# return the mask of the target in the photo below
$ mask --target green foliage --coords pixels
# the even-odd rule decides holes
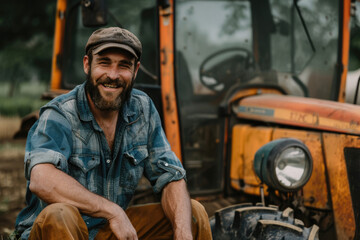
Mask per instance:
[[[14,97],[7,97],[7,90],[11,85],[7,83],[3,83],[0,93],[0,116],[16,116],[23,117],[28,114],[39,109],[48,101],[41,100],[41,94],[46,90],[46,85],[42,84],[42,85],[36,83],[32,83],[28,82],[21,85],[21,86],[16,93]]]
[[[0,41],[0,115],[11,116],[23,116],[37,109],[45,103],[40,99],[42,94],[46,89],[46,83],[49,83],[51,72],[51,64],[53,45],[53,39],[55,22],[56,0],[51,1],[33,0],[31,1],[21,1],[21,3],[14,1],[4,1],[1,6],[0,11],[0,30],[2,37]],[[40,82],[43,82],[40,87]]]
[[[31,0],[33,1],[21,1],[21,3],[14,1],[5,1],[1,3],[0,18],[0,28],[2,35],[7,37],[0,38],[0,50],[7,48],[8,45],[16,41],[24,43],[28,43],[32,38],[38,34],[45,34],[47,38],[52,38],[54,31],[55,13],[56,1]]]

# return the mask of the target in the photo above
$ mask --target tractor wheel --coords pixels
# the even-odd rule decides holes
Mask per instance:
[[[214,216],[210,220],[212,235],[214,240],[240,239],[253,240],[267,240],[271,239],[288,240],[319,240],[318,235],[319,227],[315,225],[309,228],[304,227],[303,221],[294,218],[293,210],[288,208],[281,212],[276,206],[264,206],[261,204],[254,205],[246,203],[244,204],[233,205],[216,211]]]

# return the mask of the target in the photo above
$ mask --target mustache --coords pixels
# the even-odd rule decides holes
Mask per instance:
[[[123,87],[124,88],[126,86],[125,81],[124,81],[120,79],[114,79],[107,78],[103,79],[99,79],[96,83],[97,85],[104,84],[109,84],[114,85],[119,88],[119,87]]]

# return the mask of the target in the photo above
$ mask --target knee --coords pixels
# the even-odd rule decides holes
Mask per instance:
[[[47,214],[56,214],[54,215],[61,214],[67,214],[67,213],[75,211],[75,212],[78,211],[77,208],[69,204],[65,203],[52,203],[54,204],[49,204],[48,206],[44,208],[42,212],[46,213]]]
[[[203,205],[199,202],[193,199],[191,199],[192,213],[193,217],[198,221],[208,221],[208,215]]]
[[[29,239],[88,239],[88,232],[87,227],[80,214],[79,210],[75,207],[69,204],[59,203],[51,204],[44,208],[34,222],[33,227],[30,233]]]
[[[42,218],[47,221],[54,220],[58,222],[59,221],[67,221],[70,219],[74,219],[81,217],[79,210],[75,207],[69,204],[63,203],[55,203],[49,205],[42,210],[39,216],[41,218]]]
[[[201,240],[208,240],[212,239],[211,230],[207,212],[202,204],[195,200],[191,200],[192,210],[192,231],[194,239]]]

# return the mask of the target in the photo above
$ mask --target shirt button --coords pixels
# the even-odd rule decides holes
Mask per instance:
[[[165,163],[166,168],[168,165],[168,163]]]
[[[112,160],[108,159],[105,161],[109,164],[111,161]]]

